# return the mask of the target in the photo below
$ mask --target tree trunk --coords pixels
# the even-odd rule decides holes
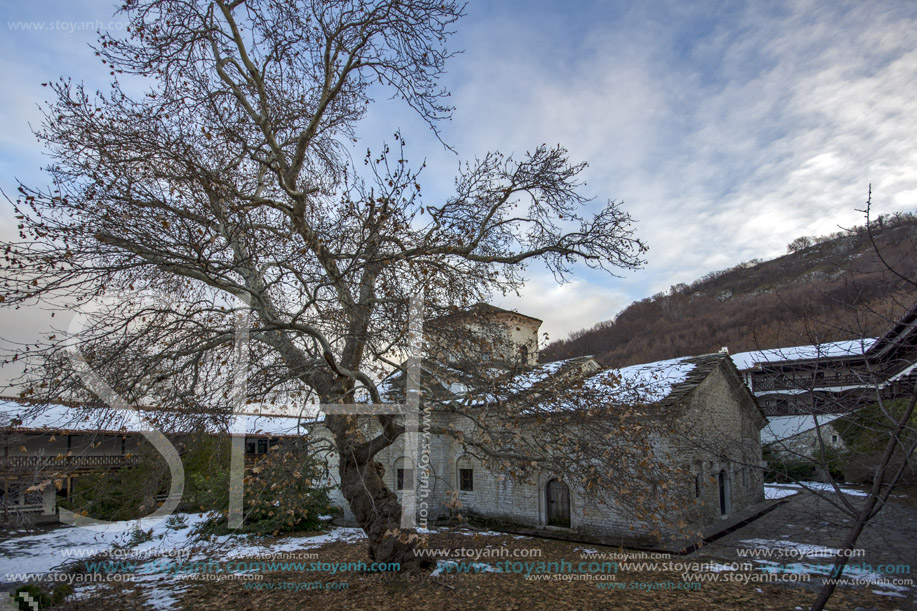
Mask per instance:
[[[342,456],[339,465],[339,470],[342,492],[357,520],[369,539],[369,556],[373,562],[399,562],[402,571],[415,572],[433,565],[429,559],[416,557],[414,550],[416,537],[415,533],[402,531],[400,527],[402,508],[396,495],[387,487],[382,478],[385,470],[381,464],[372,459],[364,463]]]
[[[837,581],[843,577],[843,570],[849,560],[849,550],[853,550],[857,540],[868,521],[869,511],[875,503],[873,498],[868,511],[861,511],[856,522],[847,535],[835,559],[831,572],[820,590],[816,599],[809,611],[822,611],[836,588]]]
[[[870,494],[865,503],[858,513],[854,524],[847,536],[833,566],[832,573],[833,579],[827,579],[810,611],[821,611],[833,593],[836,587],[836,580],[841,578],[843,569],[849,559],[845,552],[852,549],[868,521],[875,515],[874,510],[879,501],[882,486],[885,481],[895,449],[901,442],[902,435],[917,407],[917,389],[914,389],[909,400],[908,406],[901,418],[896,421],[892,419],[894,425],[891,431],[879,465],[874,476]],[[892,488],[896,485],[909,462],[914,449],[913,444],[909,449],[905,448],[902,465],[898,469],[897,473],[888,480],[888,488],[882,496],[882,507],[887,500]]]

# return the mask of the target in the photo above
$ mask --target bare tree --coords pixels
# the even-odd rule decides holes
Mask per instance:
[[[917,419],[915,413],[917,386],[913,368],[917,336],[913,328],[917,302],[917,270],[912,256],[890,261],[874,234],[883,226],[870,220],[871,188],[864,212],[867,221],[864,227],[882,271],[881,281],[895,285],[894,299],[871,300],[869,287],[857,282],[862,276],[875,283],[874,269],[849,270],[850,284],[849,297],[841,305],[848,310],[850,324],[810,313],[806,318],[805,337],[811,345],[800,350],[776,351],[762,362],[764,370],[753,383],[758,391],[776,391],[797,402],[788,405],[795,413],[809,415],[814,428],[811,443],[801,444],[797,436],[772,443],[771,473],[781,479],[798,482],[828,508],[819,515],[819,520],[829,520],[845,532],[831,570],[811,609],[822,610],[832,595],[864,528],[887,504],[892,495],[913,469],[913,458],[917,443]],[[847,461],[857,462],[868,489],[866,497],[847,495],[831,476]],[[811,486],[806,480],[816,473],[831,481],[831,487]],[[838,344],[828,344],[825,337],[847,337],[855,339]],[[877,323],[888,330],[881,338],[873,338]],[[839,450],[838,437],[850,443],[845,453]],[[829,515],[829,511],[841,517],[838,521]]]
[[[436,81],[451,54],[444,45],[463,8],[453,1],[402,0],[128,1],[122,9],[131,21],[127,39],[101,35],[96,52],[114,76],[110,92],[94,94],[65,78],[48,86],[57,99],[47,107],[39,137],[53,157],[48,190],[21,185],[15,207],[22,241],[4,244],[3,304],[16,307],[41,302],[67,308],[94,306],[78,342],[82,357],[127,399],[188,411],[227,412],[234,333],[240,315],[251,329],[250,400],[299,397],[327,404],[352,402],[358,390],[381,402],[375,379],[399,363],[394,357],[405,344],[409,297],[423,293],[428,315],[441,315],[522,286],[524,264],[540,260],[562,280],[577,262],[608,270],[638,268],[644,247],[632,234],[630,218],[613,201],[591,213],[577,177],[585,166],[571,163],[564,148],[540,146],[518,159],[492,153],[463,166],[448,200],[428,203],[422,196],[419,171],[405,160],[404,140],[396,133],[393,146],[354,164],[347,147],[376,87],[403,100],[433,128],[451,112]],[[390,414],[367,417],[337,415],[326,418],[339,454],[342,491],[369,537],[372,558],[416,565],[411,544],[392,535],[402,512],[396,496],[384,485],[373,457],[403,434],[404,424]],[[81,386],[73,371],[59,365],[68,342],[51,334],[42,345],[10,356],[28,361],[26,394],[52,399]],[[370,437],[359,425],[371,417],[379,429]],[[115,291],[119,297],[98,303],[101,294]],[[130,91],[119,82],[122,74],[130,75]],[[136,95],[138,81],[148,88]]]
[[[802,236],[797,238],[790,242],[787,246],[787,253],[794,253],[805,249],[812,245],[812,240],[806,236]]]

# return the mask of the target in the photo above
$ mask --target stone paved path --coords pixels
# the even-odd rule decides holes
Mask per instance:
[[[831,501],[837,502],[836,494],[829,493],[819,496],[806,491],[787,498],[787,502],[748,525],[708,544],[687,557],[719,560],[725,562],[750,561],[757,567],[775,566],[802,563],[806,565],[830,565],[829,559],[804,554],[816,552],[821,548],[836,548],[840,545],[852,520],[834,506]],[[912,579],[915,585],[906,589],[877,586],[859,586],[889,593],[890,601],[900,602],[902,609],[917,609],[917,501],[913,496],[917,490],[911,489],[890,500],[889,504],[869,523],[857,542],[856,548],[863,550],[863,557],[851,558],[850,565],[862,569],[872,568],[874,576],[879,565],[901,565],[894,568],[889,567],[879,571],[891,578]],[[741,556],[737,549],[754,549],[777,549],[770,558],[762,557],[757,561]],[[811,587],[822,585],[822,579],[813,574]],[[862,502],[862,498],[848,497],[854,502]],[[761,560],[769,560],[777,565],[769,565]],[[897,593],[905,597],[892,596]]]

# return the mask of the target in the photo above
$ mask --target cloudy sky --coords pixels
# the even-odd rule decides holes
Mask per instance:
[[[637,233],[650,247],[646,269],[615,278],[581,269],[570,284],[559,286],[542,270],[532,269],[525,293],[497,303],[543,319],[552,339],[612,317],[629,302],[745,260],[778,256],[799,235],[820,235],[860,222],[868,184],[872,183],[875,212],[914,211],[917,198],[917,2],[792,1],[788,2],[625,2],[471,1],[450,46],[464,51],[450,62],[445,80],[457,110],[442,135],[458,154],[444,150],[416,118],[395,103],[380,100],[361,127],[357,155],[398,128],[407,136],[411,160],[427,159],[427,193],[447,193],[459,162],[492,150],[521,154],[543,143],[565,145],[574,160],[588,162],[586,193],[600,201],[616,199],[638,220]],[[40,185],[43,157],[29,129],[41,119],[36,105],[46,98],[41,83],[64,75],[104,88],[107,74],[87,46],[99,25],[115,33],[125,25],[106,0],[37,0],[4,5],[0,22],[0,70],[4,91],[0,99],[0,185],[7,194],[15,192],[15,179]],[[17,336],[49,319],[46,314],[0,312],[0,335]],[[0,211],[0,232],[6,237],[12,228],[8,204]]]

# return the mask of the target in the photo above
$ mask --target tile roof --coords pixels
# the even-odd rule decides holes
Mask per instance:
[[[58,404],[43,405],[26,403],[3,398],[0,402],[0,430],[10,430],[27,432],[89,432],[115,434],[147,432],[154,426],[166,433],[184,433],[202,427],[210,433],[237,432],[255,436],[299,436],[304,430],[302,425],[311,424],[312,419],[301,420],[295,416],[242,414],[235,424],[228,415],[210,416],[195,414],[184,414],[162,410],[122,410],[93,406],[77,406]]]

